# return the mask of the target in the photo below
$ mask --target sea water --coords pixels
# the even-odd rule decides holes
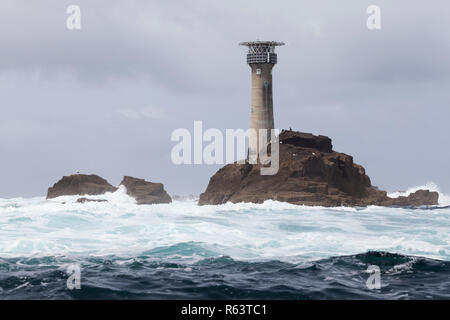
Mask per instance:
[[[337,207],[333,208],[300,206],[274,201],[257,204],[246,203],[198,206],[195,200],[175,201],[169,204],[137,205],[122,186],[118,191],[100,196],[86,196],[91,199],[107,199],[108,202],[75,203],[79,196],[69,196],[48,200],[43,197],[29,198],[0,199],[0,299],[357,299],[362,298],[385,299],[423,299],[450,298],[450,207],[450,197],[441,193],[439,206],[424,208],[391,208],[371,206],[364,208]],[[380,288],[370,289],[366,283],[370,275],[366,270],[374,264],[380,268]],[[80,290],[68,287],[69,267],[76,265],[80,271]],[[436,186],[430,183],[427,188],[437,190]]]

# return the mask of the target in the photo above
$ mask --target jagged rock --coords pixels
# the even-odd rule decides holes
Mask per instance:
[[[98,195],[103,194],[107,192],[113,192],[117,190],[117,188],[108,183],[106,180],[96,175],[73,174],[75,175],[65,176],[51,187],[48,190],[47,199],[68,195]]]
[[[416,206],[433,205],[437,205],[438,203],[439,194],[436,192],[431,192],[428,190],[419,190],[415,192],[407,196],[408,197],[401,196],[397,198],[389,198],[382,204],[389,206]]]
[[[148,182],[143,179],[139,179],[128,176],[125,176],[120,185],[126,186],[127,194],[136,199],[137,204],[150,204],[169,203],[173,200],[171,198],[164,189],[163,183],[156,183]]]
[[[424,192],[401,199],[392,199],[388,197],[386,192],[373,187],[363,167],[354,163],[351,156],[333,151],[330,137],[318,136],[307,133],[283,130],[279,137],[280,142],[279,155],[279,172],[275,175],[260,175],[261,164],[241,164],[235,163],[227,165],[219,170],[210,180],[206,191],[200,195],[199,205],[213,204],[214,205],[229,202],[249,202],[260,203],[270,199],[298,204],[317,206],[335,206],[400,205],[404,206],[437,205],[438,194],[434,192]]]
[[[75,202],[79,203],[94,202],[107,202],[107,200],[105,199],[92,199],[84,198],[80,198]]]
[[[332,152],[332,140],[328,137],[320,135],[316,136],[310,133],[306,133],[298,132],[290,130],[283,130],[279,136],[279,140],[281,144],[288,144],[300,147],[316,149],[323,152],[328,153]]]

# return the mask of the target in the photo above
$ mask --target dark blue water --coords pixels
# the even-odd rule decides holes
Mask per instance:
[[[248,262],[236,261],[227,257],[209,258],[190,264],[167,262],[144,254],[138,257],[126,260],[114,257],[102,258],[87,258],[74,261],[61,257],[25,258],[0,259],[0,299],[7,299],[450,299],[450,262],[379,252],[371,252],[363,254],[335,257],[299,265],[276,261],[258,262]],[[67,265],[74,262],[81,264],[81,289],[67,290]],[[370,289],[365,285],[369,275],[366,271],[369,265],[376,265],[380,267],[381,289]]]

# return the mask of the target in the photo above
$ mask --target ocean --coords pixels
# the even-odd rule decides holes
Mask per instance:
[[[6,199],[0,199],[0,299],[450,299],[450,197],[441,193],[439,206],[428,208],[390,208],[378,207],[354,208],[338,207],[332,208],[300,206],[273,201],[257,204],[246,203],[211,206],[197,206],[195,200],[174,201],[170,204],[148,205],[136,205],[122,187],[116,192],[87,198],[109,200],[105,202],[76,203],[77,195],[47,200],[43,197]],[[374,274],[367,271],[370,266],[379,268],[377,288],[369,286],[368,281]],[[74,286],[74,274],[80,286]]]

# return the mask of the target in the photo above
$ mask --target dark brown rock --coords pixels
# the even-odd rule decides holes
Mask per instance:
[[[84,198],[80,198],[75,202],[79,203],[94,202],[107,202],[107,200],[105,199],[92,199]]]
[[[117,190],[117,188],[108,183],[106,180],[96,175],[74,174],[76,175],[65,176],[51,187],[48,190],[47,199],[68,195],[99,195],[103,194],[107,192],[113,192]]]
[[[172,200],[165,190],[163,184],[157,183],[148,182],[143,179],[139,179],[128,176],[125,176],[120,184],[126,187],[127,193],[130,196],[136,199],[137,204],[149,204],[170,203]]]
[[[408,197],[401,196],[397,198],[389,198],[382,204],[389,206],[399,206],[403,207],[408,206],[416,206],[433,205],[437,205],[438,203],[439,194],[436,192],[431,192],[428,190],[419,190],[415,192],[407,196]]]
[[[330,138],[323,136],[315,136],[311,134],[283,130],[280,135],[280,159],[279,170],[276,175],[260,175],[261,164],[229,164],[219,170],[210,180],[206,191],[200,195],[199,205],[211,204],[215,205],[229,202],[249,202],[260,203],[270,199],[303,205],[322,206],[356,206],[379,205],[391,206],[400,205],[404,206],[437,205],[438,193],[428,191],[400,199],[392,199],[388,197],[386,192],[373,187],[363,167],[354,163],[351,156],[333,151]]]
[[[320,135],[316,136],[310,133],[305,133],[289,130],[283,130],[279,136],[279,140],[281,144],[288,144],[296,146],[305,148],[309,148],[318,150],[322,152],[328,152],[326,153],[332,152],[332,140],[328,137]]]

